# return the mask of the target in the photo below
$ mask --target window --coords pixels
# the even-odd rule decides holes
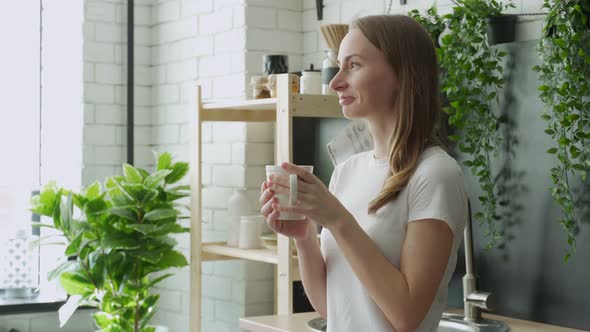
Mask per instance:
[[[5,298],[23,297],[32,289],[38,287],[39,248],[30,248],[24,244],[33,237],[31,223],[31,214],[28,210],[28,204],[31,192],[40,185],[40,174],[41,70],[41,14],[39,1],[7,1],[0,4],[0,39],[5,46],[0,56],[0,94],[0,153],[2,157],[0,164],[0,226],[2,230],[0,252],[0,288]]]
[[[46,279],[47,272],[55,267],[58,259],[63,255],[63,248],[49,246],[33,249],[24,248],[21,242],[35,237],[31,225],[32,214],[29,210],[29,201],[33,190],[37,190],[48,181],[55,180],[59,185],[78,190],[81,183],[83,114],[82,43],[83,2],[46,1],[40,0],[20,0],[16,1],[0,1],[0,40],[3,44],[0,59],[0,230],[0,305],[25,303],[52,302],[65,299],[65,293],[58,287],[56,282],[49,283]],[[28,290],[36,281],[41,291],[26,299]],[[36,273],[36,280],[32,282],[24,276]],[[40,237],[48,235],[48,229],[42,227]]]

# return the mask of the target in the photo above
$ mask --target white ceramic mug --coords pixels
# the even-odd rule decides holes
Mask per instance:
[[[278,200],[279,206],[286,206],[290,207],[294,206],[297,202],[297,175],[288,172],[279,165],[266,165],[266,176],[268,181],[270,174],[285,175],[289,175],[289,195],[281,194],[277,193],[275,196]],[[278,220],[302,220],[306,218],[302,215],[296,213],[280,212]],[[307,171],[311,173],[313,172],[313,166],[305,165],[307,166],[298,166],[303,168]]]

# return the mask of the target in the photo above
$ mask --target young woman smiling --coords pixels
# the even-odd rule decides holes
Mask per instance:
[[[279,206],[275,193],[289,194],[289,177],[274,174],[262,184],[261,211],[271,228],[277,232],[294,238],[299,257],[299,266],[305,290],[314,308],[328,320],[328,331],[435,331],[447,302],[447,287],[456,264],[457,253],[467,219],[467,198],[462,171],[457,162],[445,152],[439,124],[440,112],[438,66],[432,39],[422,26],[407,16],[368,16],[356,20],[340,45],[338,60],[341,68],[329,85],[337,92],[345,118],[367,120],[374,142],[374,150],[355,155],[336,167],[328,189],[314,175],[293,164],[283,163],[285,170],[298,175],[298,201],[294,207]],[[299,213],[307,217],[302,221],[282,221],[277,218],[282,211]],[[321,248],[316,239],[316,225],[322,225]]]

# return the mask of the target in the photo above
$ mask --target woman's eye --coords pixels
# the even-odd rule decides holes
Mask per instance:
[[[354,69],[358,67],[359,66],[358,63],[353,62],[352,61],[350,65],[351,69]]]

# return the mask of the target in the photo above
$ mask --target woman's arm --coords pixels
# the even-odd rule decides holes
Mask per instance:
[[[317,222],[329,230],[358,278],[394,328],[399,332],[412,331],[416,329],[424,318],[433,301],[447,266],[453,242],[453,232],[447,223],[436,219],[414,218],[408,225],[402,249],[399,269],[390,263],[377,246],[361,228],[354,217],[317,177],[294,165],[283,162],[283,167],[297,174],[300,178],[298,182],[298,203],[294,206],[279,206],[277,202],[272,204],[272,210],[304,214],[309,219]],[[449,185],[429,187],[430,178],[424,178],[412,192],[413,210],[423,212],[433,209],[423,204],[430,202],[443,204],[441,200],[432,200],[417,194],[455,187]],[[313,268],[322,273],[324,282],[319,284],[325,285],[325,265],[317,247],[308,244],[302,254],[308,258],[310,263],[305,263],[303,269]],[[284,194],[288,194],[289,179],[283,176],[270,176],[269,181],[270,188]],[[317,302],[325,303],[325,291],[314,292],[317,288],[316,283],[312,283],[308,291],[312,296],[321,295]],[[437,197],[447,197],[448,192],[437,193]],[[433,183],[444,183],[440,178],[435,178]],[[309,240],[309,228],[306,236],[297,238]],[[310,282],[320,278],[308,278]],[[312,275],[310,271],[301,271]],[[442,178],[448,174],[442,173]],[[289,226],[299,224],[289,223]]]
[[[445,271],[451,252],[453,240],[453,233],[450,228],[445,222],[434,219],[427,219],[415,221],[408,224],[406,235],[402,250],[399,269],[390,263],[377,246],[354,220],[343,222],[331,229],[332,234],[354,272],[393,327],[399,332],[414,331],[423,320],[432,304]]]
[[[321,254],[317,238],[316,223],[309,219],[298,221],[289,221],[277,220],[278,216],[278,212],[272,209],[272,205],[277,203],[274,190],[268,187],[267,180],[261,184],[261,195],[259,200],[262,205],[261,213],[267,220],[268,225],[276,232],[290,237],[294,239],[298,251],[300,272],[305,290],[310,301],[316,311],[326,319],[326,270],[325,263]]]
[[[296,239],[295,242],[298,252],[299,268],[302,281],[305,291],[314,309],[323,317],[327,319],[326,284],[326,265],[321,253],[319,244],[317,240],[316,224],[311,221],[308,230],[308,236],[303,239]]]

